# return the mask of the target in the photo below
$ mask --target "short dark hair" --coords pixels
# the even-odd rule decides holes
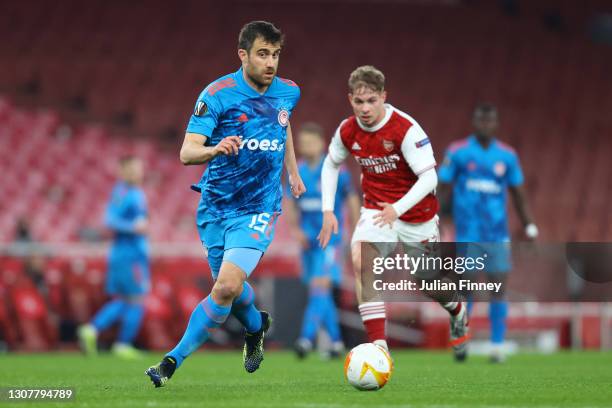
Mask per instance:
[[[322,127],[318,124],[314,122],[305,122],[300,128],[300,132],[314,134],[321,138],[324,138],[324,131]]]
[[[385,77],[382,72],[373,66],[369,65],[361,66],[355,69],[351,74],[348,82],[349,92],[352,93],[361,88],[365,87],[377,92],[383,92],[385,85]]]
[[[249,53],[256,39],[260,37],[266,42],[273,44],[280,43],[281,47],[284,42],[284,34],[272,23],[264,21],[254,21],[244,25],[239,34],[238,45],[238,49],[244,49]]]
[[[492,113],[496,113],[497,115],[497,108],[494,104],[487,102],[480,102],[482,103],[478,103],[474,109],[473,113],[474,117],[477,113],[487,114]]]

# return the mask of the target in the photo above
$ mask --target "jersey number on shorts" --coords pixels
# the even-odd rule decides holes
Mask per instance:
[[[249,228],[253,229],[262,233],[264,233],[266,228],[269,224],[270,218],[271,217],[269,213],[261,213],[259,214],[253,215],[251,221],[249,225]]]

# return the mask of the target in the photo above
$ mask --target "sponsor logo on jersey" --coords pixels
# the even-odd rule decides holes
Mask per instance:
[[[312,212],[316,211],[320,212],[322,207],[322,202],[320,198],[303,198],[298,200],[298,204],[299,206],[302,211],[308,211]]]
[[[496,176],[501,177],[505,174],[506,170],[506,165],[502,162],[496,162],[494,165],[493,170]]]
[[[364,170],[369,173],[382,174],[386,172],[396,170],[397,168],[397,164],[401,159],[398,154],[392,154],[392,155],[381,157],[356,157],[357,162],[361,165]]]
[[[287,126],[289,122],[289,114],[287,110],[285,109],[281,109],[278,114],[278,123],[283,127],[287,127]]]
[[[418,148],[422,147],[430,143],[430,141],[428,137],[425,138],[419,141],[415,142],[415,146]]]
[[[284,147],[284,143],[276,139],[272,140],[266,139],[259,140],[257,139],[243,139],[240,145],[240,149],[245,148],[252,151],[258,150],[265,151],[283,151]]]
[[[384,140],[384,138],[382,142],[384,149],[390,152],[394,149],[395,146],[393,142],[394,141]]]
[[[468,179],[466,183],[466,189],[477,192],[489,194],[498,194],[502,192],[502,187],[498,183],[493,180],[485,179]]]
[[[208,112],[208,108],[206,103],[203,101],[198,101],[194,114],[196,116],[202,116]]]
[[[361,150],[361,148],[359,144],[355,141],[352,146],[351,149],[354,150]]]

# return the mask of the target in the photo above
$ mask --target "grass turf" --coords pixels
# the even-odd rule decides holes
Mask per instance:
[[[322,362],[314,354],[304,361],[298,361],[289,352],[268,352],[260,370],[252,375],[243,370],[241,355],[237,352],[204,352],[190,357],[164,388],[155,389],[143,371],[162,357],[157,354],[150,354],[142,361],[122,361],[110,356],[87,358],[77,354],[0,355],[0,387],[75,387],[76,393],[75,401],[61,403],[21,402],[13,405],[20,407],[32,406],[105,407],[290,407],[307,408],[330,407],[532,407],[612,407],[612,353],[584,352],[570,352],[551,355],[517,355],[501,365],[491,365],[484,357],[474,357],[464,364],[454,364],[449,353],[414,351],[394,351],[395,371],[386,388],[376,392],[359,392],[345,382],[342,361]],[[5,401],[0,401],[0,408],[11,405]]]

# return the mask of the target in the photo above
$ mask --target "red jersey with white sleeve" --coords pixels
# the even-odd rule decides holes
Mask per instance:
[[[429,138],[420,126],[411,116],[385,103],[385,117],[381,122],[373,127],[366,127],[353,115],[341,123],[331,141],[328,156],[334,163],[340,163],[345,160],[349,153],[354,156],[362,171],[361,183],[364,196],[363,207],[371,209],[383,209],[376,202],[384,202],[392,204],[401,199],[412,187],[418,179],[418,175],[435,167],[436,163]],[[438,202],[432,191],[415,205],[399,217],[400,220],[411,223],[421,223],[432,219],[438,211]]]

